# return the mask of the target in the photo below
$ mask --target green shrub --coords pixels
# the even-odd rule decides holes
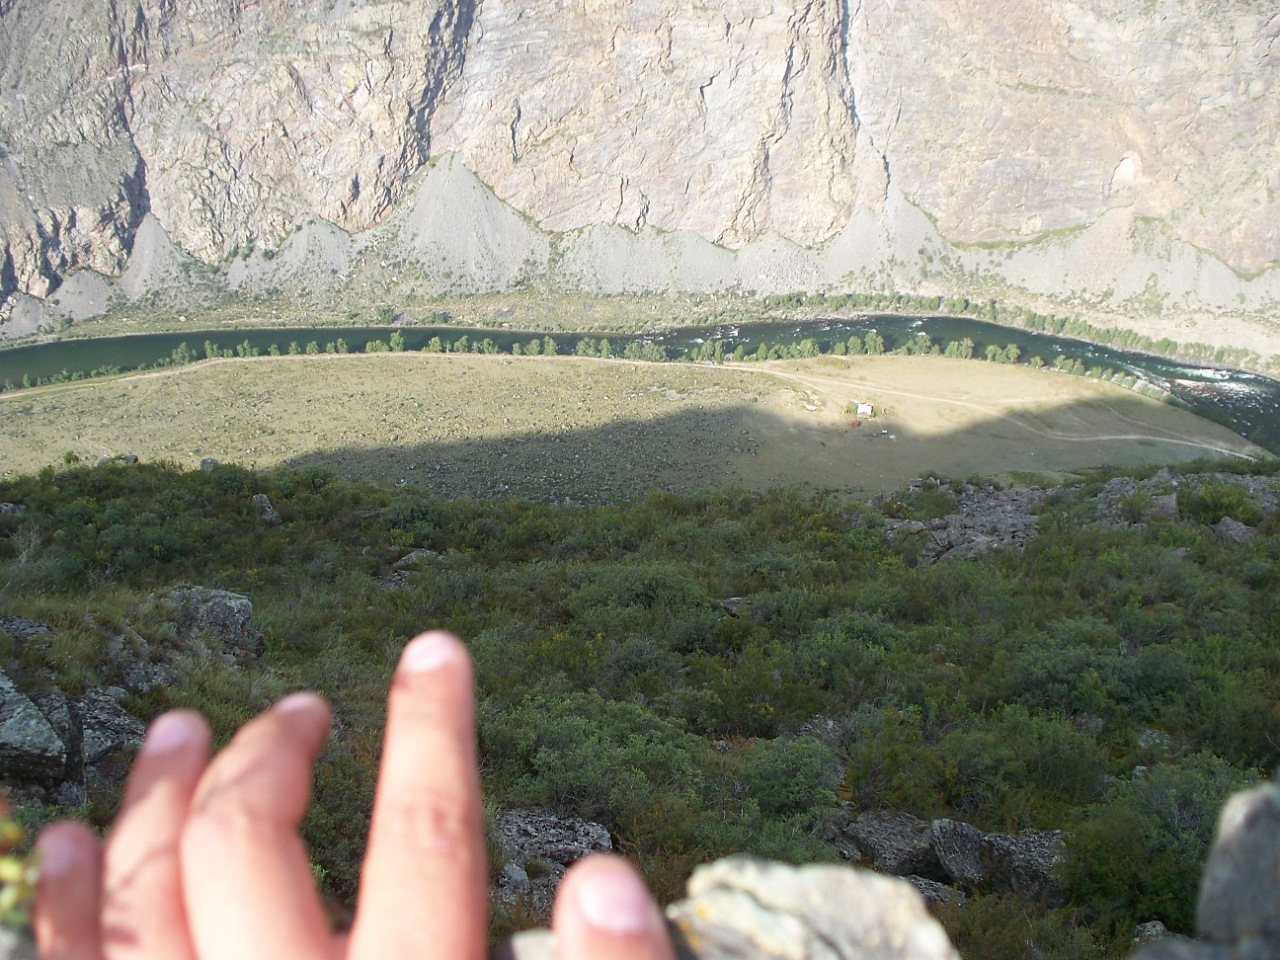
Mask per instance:
[[[938,749],[948,770],[948,799],[950,806],[983,825],[1015,830],[1046,822],[1063,822],[1071,808],[1095,798],[1100,789],[1106,758],[1098,743],[1066,719],[1052,715],[1033,714],[1019,705],[1006,705],[989,718],[978,717],[941,738]]]
[[[1069,834],[1062,876],[1076,902],[1096,916],[1103,925],[1123,934],[1136,923],[1158,918],[1174,931],[1190,935],[1194,932],[1194,905],[1199,882],[1220,808],[1229,794],[1255,779],[1256,773],[1241,770],[1209,753],[1198,753],[1178,761],[1153,767],[1139,777],[1118,781]]]
[[[1225,517],[1229,517],[1247,525],[1255,526],[1263,520],[1263,511],[1251,499],[1248,490],[1238,485],[1223,481],[1213,481],[1196,490],[1180,487],[1176,496],[1180,517],[1195,522],[1210,525],[1217,523]]]
[[[662,719],[638,704],[610,701],[593,691],[558,694],[550,692],[534,693],[517,703],[505,705],[485,700],[480,711],[480,734],[483,753],[500,792],[514,803],[548,805],[563,812],[602,822],[631,836],[665,831],[666,826],[655,820],[655,810],[684,808],[685,818],[696,808],[704,786],[699,761],[707,749],[705,743],[671,721]]]

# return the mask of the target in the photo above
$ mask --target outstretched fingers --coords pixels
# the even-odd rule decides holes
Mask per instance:
[[[601,853],[576,862],[565,877],[557,894],[553,915],[557,960],[598,960],[606,957],[612,960],[673,960],[674,954],[663,916],[636,869],[620,857]]]
[[[353,960],[377,960],[393,956],[434,955],[459,960],[481,960],[484,953],[487,903],[485,880],[486,864],[474,724],[474,694],[470,661],[462,644],[450,634],[437,632],[418,635],[403,652],[391,690],[382,762],[350,951]]]
[[[203,960],[262,960],[295,957],[319,960],[335,956],[336,946],[315,889],[311,868],[297,829],[309,800],[312,765],[330,730],[327,706],[313,694],[293,694],[245,726],[209,766],[196,791],[181,842],[182,870],[186,907],[196,953]]]

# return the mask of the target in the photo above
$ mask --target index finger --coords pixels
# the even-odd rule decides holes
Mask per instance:
[[[484,956],[487,898],[481,798],[476,755],[472,669],[466,651],[456,637],[439,632],[418,635],[404,650],[390,693],[386,737],[350,952],[355,960],[414,955],[428,945],[433,954],[463,960],[479,960]]]

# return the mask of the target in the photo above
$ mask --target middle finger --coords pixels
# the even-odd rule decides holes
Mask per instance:
[[[312,765],[329,732],[329,715],[323,701],[310,693],[288,697],[243,728],[211,764],[197,790],[182,841],[182,864],[186,901],[195,946],[202,960],[275,960],[331,958],[337,949],[314,886],[310,864],[297,830],[309,798]]]

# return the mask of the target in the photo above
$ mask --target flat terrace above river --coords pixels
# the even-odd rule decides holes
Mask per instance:
[[[657,490],[687,491],[730,484],[752,489],[793,485],[862,494],[888,490],[930,472],[946,476],[1054,477],[1085,466],[1169,463],[1207,456],[1261,456],[1263,451],[1217,424],[1111,384],[1023,367],[932,357],[833,357],[741,365],[658,364],[598,359],[402,353],[276,357],[208,361],[187,367],[0,395],[0,460],[8,476],[60,463],[68,452],[85,460],[127,454],[195,467],[206,457],[250,467],[320,465],[344,478],[419,485],[444,494],[596,502],[633,499]],[[876,416],[855,422],[850,404],[874,404]]]

